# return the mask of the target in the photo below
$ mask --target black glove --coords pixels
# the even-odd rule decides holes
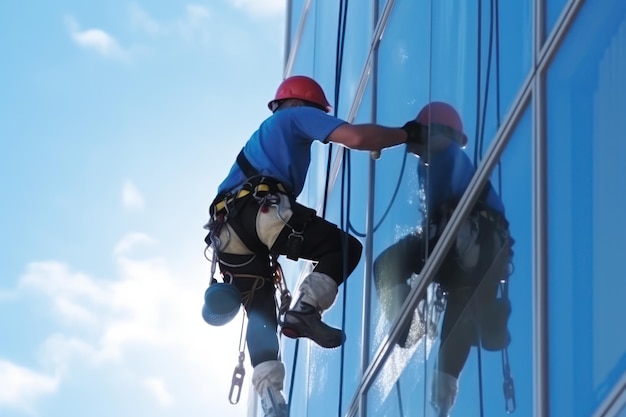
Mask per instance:
[[[426,145],[428,138],[428,126],[420,123],[415,120],[411,120],[406,123],[401,127],[407,134],[406,144],[410,145]]]

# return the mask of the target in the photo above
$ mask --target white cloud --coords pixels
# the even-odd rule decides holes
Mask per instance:
[[[33,401],[42,395],[51,394],[57,390],[59,383],[58,378],[39,373],[32,370],[15,364],[0,358],[0,406],[8,406],[22,410],[30,413],[34,413],[34,406]]]
[[[187,4],[184,9],[182,15],[167,21],[159,21],[151,16],[148,12],[135,3],[130,4],[130,17],[132,26],[150,35],[159,35],[178,36],[189,42],[200,40],[202,42],[207,42],[210,37],[210,30],[211,26],[209,23],[211,16],[209,9],[199,4]]]
[[[17,295],[15,291],[8,291],[0,290],[0,302],[7,300],[11,300],[16,298],[16,294]]]
[[[95,305],[100,305],[106,302],[107,294],[89,277],[83,273],[70,271],[67,265],[52,261],[32,263],[28,266],[25,273],[20,279],[19,286],[21,290],[28,292],[42,293],[49,296],[51,308],[56,318],[60,319],[64,324],[73,325],[92,325],[98,321],[97,314],[91,309],[86,308],[84,304]]]
[[[230,0],[234,6],[254,16],[269,17],[281,16],[284,14],[286,1],[284,0],[266,0],[262,1],[256,0]]]
[[[158,403],[162,406],[168,406],[173,403],[173,399],[171,395],[167,389],[165,385],[165,381],[160,378],[145,378],[143,383],[147,390],[153,394],[156,398]]]
[[[39,358],[45,369],[49,369],[53,371],[55,375],[62,377],[68,373],[75,362],[82,361],[91,364],[98,364],[117,359],[113,355],[106,356],[106,352],[99,352],[96,347],[82,336],[78,336],[79,332],[74,330],[67,334],[57,332],[49,335],[39,348]],[[95,329],[99,329],[96,325]]]
[[[144,199],[142,195],[138,189],[132,181],[128,180],[123,184],[122,191],[122,201],[123,205],[126,209],[133,210],[142,210],[144,207]]]
[[[200,39],[200,41],[205,43],[209,41],[210,37],[209,29],[210,25],[209,24],[210,14],[208,9],[200,5],[194,4],[188,4],[185,9],[185,15],[175,22],[175,26],[182,37],[188,41],[191,41],[195,39]]]
[[[140,6],[135,3],[131,3],[130,6],[131,23],[136,27],[150,34],[156,34],[160,33],[163,29],[160,23],[155,20],[144,10]]]
[[[149,236],[143,233],[131,233],[127,235],[115,245],[113,252],[116,255],[122,255],[129,254],[136,246],[144,244],[154,244],[155,240]]]
[[[165,259],[154,257],[139,260],[133,258],[128,250],[136,244],[152,241],[148,235],[132,234],[122,239],[116,246],[114,261],[117,272],[114,277],[103,279],[75,270],[69,265],[56,261],[34,262],[28,265],[14,292],[24,302],[30,300],[37,303],[39,313],[43,308],[52,330],[40,344],[38,359],[42,367],[56,378],[22,369],[20,381],[30,381],[30,391],[19,388],[27,383],[12,386],[20,389],[19,400],[11,400],[0,390],[0,403],[15,408],[54,390],[68,376],[82,374],[92,390],[116,388],[121,391],[140,388],[146,396],[136,398],[136,403],[159,404],[175,415],[202,416],[208,408],[225,417],[244,414],[245,403],[235,407],[228,404],[227,393],[237,358],[241,315],[229,325],[217,328],[208,326],[201,318],[202,299],[206,277],[201,274],[183,279],[170,269]],[[20,369],[0,363],[0,387],[10,370]],[[243,387],[242,399],[249,393],[249,377]],[[58,395],[73,395],[69,387]]]
[[[236,49],[249,43],[249,37],[258,35],[247,28],[232,22],[233,18],[220,14],[220,9],[215,9],[216,15],[213,10],[201,4],[195,3],[186,4],[181,14],[170,19],[161,21],[155,18],[145,9],[135,2],[129,4],[128,10],[130,26],[142,33],[154,36],[172,36],[179,37],[189,43],[198,42],[204,45],[209,45],[211,41],[219,45],[226,40],[239,45]],[[127,61],[139,54],[155,50],[153,46],[135,44],[124,47],[113,35],[101,28],[94,28],[82,29],[76,19],[69,15],[64,19],[71,38],[80,47],[96,52],[103,57],[119,59]],[[240,11],[253,17],[268,18],[283,18],[285,11],[285,0],[224,0]],[[276,33],[280,34],[283,30],[281,25]],[[242,41],[237,39],[244,37]]]
[[[81,30],[76,20],[69,15],[66,19],[66,25],[70,33],[71,39],[78,45],[83,48],[93,50],[104,57],[111,58],[118,58],[123,59],[128,58],[129,54],[122,48],[114,37],[102,29],[94,28],[85,30]]]
[[[209,17],[209,13],[207,9],[203,6],[195,4],[188,4],[186,7],[186,15],[189,22],[193,24],[201,23],[202,22]]]

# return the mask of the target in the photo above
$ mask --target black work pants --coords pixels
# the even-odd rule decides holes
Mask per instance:
[[[340,229],[335,225],[318,216],[310,209],[291,200],[292,217],[282,229],[271,248],[263,245],[258,238],[257,219],[261,207],[255,199],[249,198],[237,207],[236,215],[229,218],[228,222],[252,254],[218,253],[221,274],[233,275],[233,283],[242,293],[251,295],[245,306],[248,316],[247,343],[251,361],[253,366],[265,361],[278,359],[279,348],[277,334],[277,307],[275,301],[275,290],[272,280],[273,271],[270,262],[270,253],[277,255],[286,255],[289,250],[289,236],[292,232],[291,223],[303,236],[299,257],[316,263],[314,271],[326,274],[339,285],[345,280],[356,267],[360,259],[362,246],[358,240]],[[262,281],[253,277],[262,277]]]

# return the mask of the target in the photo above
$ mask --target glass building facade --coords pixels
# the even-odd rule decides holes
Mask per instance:
[[[626,199],[623,195],[626,166],[619,161],[626,151],[619,120],[626,117],[626,3],[622,0],[518,0],[514,1],[408,0],[290,0],[287,9],[285,75],[310,75],[322,85],[337,116],[350,122],[400,126],[417,115],[424,105],[437,100],[451,104],[459,113],[469,142],[464,150],[476,169],[436,244],[415,255],[427,259],[422,269],[410,279],[411,291],[394,318],[384,314],[386,306],[374,283],[374,264],[379,255],[412,232],[428,236],[429,194],[423,179],[437,174],[432,166],[420,169],[420,160],[401,146],[384,150],[378,160],[366,152],[348,150],[335,145],[314,145],[311,169],[300,200],[361,240],[365,248],[360,264],[341,287],[336,303],[323,317],[327,323],[345,329],[348,341],[340,348],[328,351],[306,340],[282,340],[282,356],[287,368],[285,391],[293,417],[388,417],[437,416],[430,403],[433,372],[440,350],[439,294],[433,282],[486,187],[491,186],[503,202],[514,247],[505,291],[512,307],[508,323],[511,340],[506,348],[493,351],[472,347],[459,379],[459,391],[451,416],[626,416],[626,332],[620,323],[626,315],[626,264],[622,264],[626,246]],[[414,344],[405,348],[397,344],[405,328],[412,323],[416,310],[423,312],[430,329]],[[292,289],[311,266],[297,263],[284,265]]]

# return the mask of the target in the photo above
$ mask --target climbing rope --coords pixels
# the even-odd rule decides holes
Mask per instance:
[[[383,222],[389,213],[396,199],[404,176],[404,172],[408,155],[409,154],[405,152],[401,166],[399,175],[391,198],[383,214],[376,224],[372,227],[372,233],[376,232]],[[350,221],[348,221],[348,230],[355,234],[355,235],[363,238],[366,237],[366,233],[357,231],[354,227]],[[349,176],[348,184],[351,184],[351,163],[349,158],[347,162],[348,166],[348,178]],[[348,198],[350,201],[350,196]]]
[[[336,54],[335,77],[334,113],[337,117],[339,99],[341,74],[344,46],[347,18],[348,0],[341,0],[339,6]],[[333,147],[332,143],[328,145],[325,183],[321,216],[325,218],[327,209],[330,180],[330,176],[332,163]],[[299,344],[300,339],[296,339],[294,346],[294,355],[288,399],[289,409],[292,403],[295,375],[298,359]],[[338,408],[338,417],[341,417],[341,413],[343,393],[343,368],[345,349],[342,344],[341,351],[340,382],[340,386]],[[343,295],[342,330],[345,326],[345,320],[346,316],[345,312],[347,288],[344,281]],[[344,258],[345,259],[347,248],[346,241],[343,242]],[[342,183],[342,211],[343,209],[343,185]],[[344,156],[349,155],[349,150],[345,150]],[[347,267],[344,260],[344,275]],[[342,230],[344,230],[342,223]]]
[[[343,238],[342,244],[343,260],[343,271],[342,308],[341,329],[345,330],[347,297],[348,289],[347,284],[348,234],[346,225],[349,223],[350,203],[350,197],[345,205],[346,175],[346,170],[349,165],[345,162],[350,160],[350,150],[344,150],[344,160],[342,165],[340,225],[341,229],[346,233]],[[342,70],[348,10],[348,0],[341,0],[339,7],[337,48],[335,75],[335,89],[334,106],[336,114],[338,113]],[[339,375],[339,386],[337,416],[341,417],[342,413],[344,376],[345,350],[345,343],[341,345]]]

